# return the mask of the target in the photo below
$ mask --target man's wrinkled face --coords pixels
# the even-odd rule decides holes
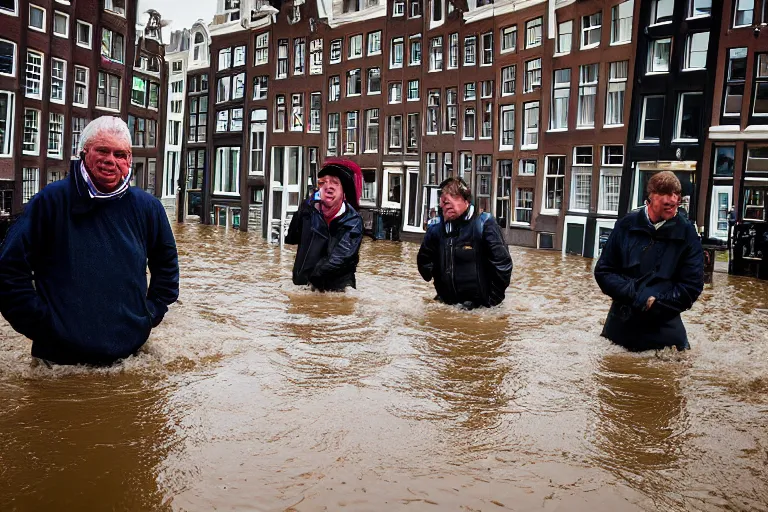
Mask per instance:
[[[649,204],[648,208],[650,213],[650,217],[656,222],[660,222],[662,220],[671,220],[677,213],[678,207],[681,197],[677,194],[667,194],[663,195],[659,194],[650,194],[649,199]]]
[[[339,207],[344,198],[343,189],[339,177],[328,175],[319,178],[318,183],[320,190],[320,200],[323,207],[330,210],[335,209]]]
[[[88,141],[87,145],[84,149],[86,168],[97,189],[103,192],[111,192],[118,188],[124,179],[129,173],[132,161],[132,157],[130,143],[110,132],[96,135]]]
[[[451,195],[447,193],[443,193],[440,197],[440,204],[442,211],[443,218],[448,222],[450,222],[458,218],[466,212],[470,203],[461,196]]]

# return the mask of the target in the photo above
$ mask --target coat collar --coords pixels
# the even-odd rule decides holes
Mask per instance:
[[[631,212],[627,217],[630,231],[638,231],[648,233],[652,238],[673,239],[685,240],[686,236],[686,228],[689,221],[678,213],[671,219],[667,221],[657,230],[650,222],[644,211],[644,207]]]

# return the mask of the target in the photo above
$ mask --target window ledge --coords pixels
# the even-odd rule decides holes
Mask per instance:
[[[611,46],[622,46],[627,45],[632,43],[632,42],[631,38],[630,40],[624,41],[611,42],[610,45]]]
[[[520,148],[521,151],[537,150],[538,148],[538,144],[534,145],[522,145]]]
[[[378,96],[381,95],[381,91],[369,91],[368,90],[367,95],[371,96],[372,95]]]
[[[658,140],[644,140],[640,139],[642,140],[638,140],[638,144],[658,144],[661,142]]]
[[[473,63],[469,64],[465,62],[466,63],[463,63],[462,67],[475,67],[475,64]]]
[[[672,21],[664,21],[666,22],[657,23],[653,23],[647,26],[650,28],[654,27],[658,27],[672,24]]]
[[[548,216],[559,216],[561,212],[559,211],[561,210],[547,209],[542,209],[540,213],[541,215]]]
[[[480,67],[489,67],[493,66],[493,63],[483,63],[485,64],[480,64]]]
[[[695,144],[699,142],[699,140],[697,139],[683,138],[675,138],[670,142],[677,144]]]
[[[118,109],[114,109],[106,107],[96,106],[95,108],[99,110],[103,110],[103,111],[119,113],[121,111]]]
[[[407,102],[413,102],[420,101],[420,98],[411,98],[407,99]]]
[[[602,127],[605,129],[609,129],[620,128],[624,127],[624,126],[623,122],[622,124],[606,124]]]
[[[549,129],[548,128],[547,133],[558,133],[567,132],[568,130],[568,128],[558,128],[554,129]]]
[[[530,228],[530,223],[514,221],[509,221],[510,228],[511,227],[526,227]]]
[[[644,74],[647,76],[652,76],[669,74],[669,71],[649,71]]]
[[[34,31],[42,33],[46,33],[45,29],[41,29],[31,26],[29,26],[28,29]]]
[[[401,69],[403,68],[402,64],[398,65],[394,65],[390,64],[389,69]]]
[[[684,68],[683,67],[682,72],[689,72],[700,71],[704,71],[707,69],[705,68]]]
[[[369,57],[374,56],[378,56],[382,54],[381,50],[376,52],[368,52],[367,55]]]
[[[499,53],[502,55],[506,54],[513,53],[515,52],[516,48],[512,48],[508,49],[502,49]]]
[[[514,146],[508,146],[502,145],[499,147],[499,151],[514,151]]]
[[[589,45],[585,46],[581,46],[580,49],[582,51],[594,49],[599,48],[599,43],[597,44]]]
[[[570,52],[560,52],[562,53],[557,53],[553,54],[553,58],[557,58],[569,55],[572,53]]]
[[[593,126],[578,126],[577,125],[576,130],[594,130],[595,128],[594,124]]]
[[[435,73],[440,72],[443,70],[441,69],[431,69],[427,72],[430,73]]]
[[[446,69],[449,70],[454,70],[458,69],[458,66],[447,66]]]

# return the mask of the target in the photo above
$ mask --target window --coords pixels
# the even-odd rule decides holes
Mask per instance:
[[[753,114],[757,116],[768,116],[768,54],[759,54],[758,57],[755,73],[755,94],[754,99]]]
[[[735,0],[734,20],[733,27],[752,26],[754,19],[754,8],[755,0]]]
[[[17,14],[17,0],[4,0],[0,2],[0,12],[11,15],[16,16]]]
[[[621,181],[621,168],[606,168],[601,169],[600,180],[600,192],[598,208],[600,212],[618,213]],[[623,155],[623,148],[620,146],[609,146],[612,147],[617,147],[622,149],[622,157]]]
[[[53,30],[54,34],[61,37],[68,38],[69,36],[69,15],[58,11],[54,11],[53,26]]]
[[[266,100],[268,91],[268,76],[266,75],[254,77],[253,84],[253,100]]]
[[[23,179],[22,202],[27,203],[36,194],[39,189],[39,168],[29,168],[25,167],[23,170]]]
[[[60,159],[63,157],[63,130],[64,118],[63,114],[51,113],[49,114],[48,135],[48,143],[47,156],[50,157]]]
[[[707,59],[708,45],[710,34],[709,32],[699,32],[690,34],[687,38],[686,45],[686,52],[685,56],[684,69],[688,70],[693,69],[705,69]]]
[[[723,116],[739,116],[742,109],[742,101],[744,93],[746,75],[747,53],[747,48],[733,48],[729,50],[729,58],[727,68],[727,78]]]
[[[557,46],[556,53],[559,54],[568,54],[571,52],[572,44],[573,20],[569,20],[558,24]]]
[[[255,41],[254,64],[255,66],[267,64],[268,63],[269,47],[269,33],[263,33],[255,36]]]
[[[661,135],[664,104],[664,96],[648,96],[643,99],[643,104],[640,129],[639,142],[654,143],[659,142]]]
[[[63,103],[65,98],[66,70],[66,62],[60,59],[52,58],[51,61],[51,101],[58,103]]]
[[[407,101],[415,101],[419,99],[419,80],[410,80],[408,82]]]
[[[427,118],[426,119],[426,134],[437,134],[440,123],[440,90],[430,90],[428,93]]]
[[[207,62],[208,58],[207,57],[207,48],[204,36],[201,32],[197,32],[194,36],[193,55],[193,60],[196,62]],[[259,40],[257,35],[257,46]]]
[[[540,17],[535,19],[531,20],[526,23],[526,43],[525,48],[527,49],[537,47],[542,44],[542,18]]]
[[[400,103],[402,100],[402,82],[396,82],[389,85],[389,103]]]
[[[537,160],[533,159],[524,159],[520,161],[519,176],[535,176],[537,167]]]
[[[189,109],[190,113],[189,120],[189,125],[188,142],[205,142],[207,121],[208,101],[208,96],[190,97]]]
[[[437,185],[437,153],[433,152],[427,152],[425,162],[426,176],[426,180],[427,184],[433,185]]]
[[[459,57],[459,38],[458,33],[453,33],[449,35],[449,55],[447,68],[454,69],[458,67]]]
[[[365,152],[379,152],[379,109],[370,109],[365,112],[366,120],[366,129]]]
[[[453,174],[453,152],[443,153],[443,173],[440,179],[440,181]]]
[[[422,15],[421,0],[409,0],[410,7],[409,14],[410,18],[420,17]]]
[[[72,127],[72,140],[71,157],[75,159],[79,158],[79,147],[80,137],[83,130],[88,123],[88,120],[84,118],[72,117],[71,123]]]
[[[367,52],[368,56],[381,54],[381,41],[382,31],[381,30],[377,31],[371,32],[367,34]]]
[[[491,177],[491,155],[477,155],[476,162],[476,187],[475,192],[476,200],[475,205],[483,211],[490,211]]]
[[[346,75],[346,97],[359,95],[362,93],[361,74],[360,69],[354,69],[348,71]]]
[[[404,16],[405,12],[405,0],[393,0],[393,5],[392,9],[393,13],[393,16]]]
[[[609,81],[606,99],[606,103],[605,126],[618,126],[623,125],[623,117],[625,96],[626,84],[628,76],[628,61],[622,61],[620,62],[611,62],[609,68]]]
[[[278,42],[277,69],[277,78],[286,78],[288,75],[288,64],[289,58],[288,43],[288,39],[280,39]]]
[[[303,75],[305,72],[306,48],[306,42],[304,38],[295,38],[293,42],[294,47],[293,75]]]
[[[649,46],[647,69],[647,73],[664,73],[669,71],[671,47],[672,42],[671,38],[664,38],[650,41]]]
[[[347,112],[346,117],[346,135],[345,154],[357,154],[358,128],[358,114],[357,110],[352,112]]]
[[[481,128],[480,139],[490,139],[492,136],[492,128],[493,106],[493,102],[487,101],[482,103],[482,115]]]
[[[22,150],[22,154],[38,156],[39,152],[39,133],[40,111],[33,109],[26,108],[24,111],[24,126]]]
[[[143,107],[146,107],[147,95],[147,80],[134,75],[132,79],[131,104]],[[228,85],[229,81],[230,80],[226,79]],[[227,92],[228,94],[228,87]]]
[[[327,154],[330,156],[336,156],[338,152],[339,131],[340,117],[340,113],[332,113],[328,115],[328,133]]]
[[[363,186],[360,200],[363,202],[375,205],[376,201],[376,169],[362,169],[363,179]]]
[[[26,71],[26,96],[31,98],[40,99],[42,98],[41,90],[42,90],[43,66],[43,54],[31,50],[27,50]]]
[[[472,100],[476,99],[476,85],[474,82],[464,83],[464,100]]]
[[[309,71],[310,75],[319,75],[323,73],[323,43],[322,39],[315,39],[310,42],[310,67]]]
[[[303,131],[304,127],[304,94],[291,94],[291,107],[292,105],[290,131]]]
[[[227,48],[219,50],[218,67],[219,71],[223,70],[228,69],[232,66],[232,52],[231,48]]]
[[[104,4],[105,6],[105,10],[112,12],[119,15],[124,16],[125,14],[125,0],[105,0]]]
[[[13,140],[14,106],[15,96],[12,92],[0,91],[0,155],[8,157],[12,156]]]
[[[491,98],[494,94],[494,80],[485,80],[481,82],[481,98]]]
[[[598,78],[598,64],[580,65],[579,99],[578,110],[577,128],[595,127],[595,113]]]
[[[651,7],[651,19],[650,21],[652,25],[672,22],[674,6],[674,0],[653,0]]]
[[[349,37],[348,59],[360,58],[363,54],[363,34],[359,34]]]
[[[516,50],[517,35],[517,27],[518,26],[514,25],[510,27],[506,27],[501,29],[501,53],[512,52]]]
[[[402,148],[402,116],[398,115],[390,116],[388,126],[389,138],[389,150],[391,151],[400,152]]]
[[[46,11],[44,8],[31,4],[29,6],[29,28],[39,31],[45,31],[45,23]]]
[[[490,33],[483,34],[481,38],[482,52],[481,61],[481,65],[491,65],[493,62],[493,32],[488,32]]]
[[[525,86],[524,93],[528,93],[532,92],[537,88],[541,88],[541,72],[542,62],[540,57],[526,62],[526,67]]]
[[[149,97],[148,108],[153,109],[158,109],[159,103],[159,85],[153,82],[149,82]]]
[[[501,73],[502,79],[502,83],[501,96],[507,96],[514,95],[515,91],[516,70],[516,66],[514,65],[502,68]]]
[[[113,110],[120,110],[120,77],[104,72],[99,72],[98,79],[98,84],[96,106]]]
[[[457,127],[458,113],[458,96],[456,88],[448,88],[446,91],[446,102],[445,125],[444,132],[454,133]]]
[[[404,41],[402,37],[398,37],[391,40],[390,64],[390,68],[401,68],[403,65]]]
[[[443,40],[442,36],[431,38],[430,47],[430,58],[429,71],[441,71],[443,68]]]
[[[582,17],[582,33],[581,48],[584,49],[594,48],[599,46],[601,34],[602,13],[599,12],[594,14]]]
[[[620,145],[607,145],[602,147],[602,165],[605,166],[622,167],[624,162],[624,148]]]
[[[469,152],[460,152],[459,155],[460,164],[458,177],[464,178],[468,185],[471,185],[470,180],[471,176],[472,164],[472,154]]]
[[[693,92],[689,93],[680,93],[678,102],[675,138],[677,140],[694,142],[699,140],[701,131],[701,113],[704,107],[703,93],[699,92]]]
[[[565,156],[546,156],[546,174],[544,180],[544,201],[543,210],[549,210],[551,211],[560,210],[562,206],[565,174]]]
[[[512,186],[511,185],[513,170],[513,164],[512,160],[502,160],[498,162],[498,169],[497,188],[496,192],[497,196],[495,213],[498,225],[503,228],[507,227],[510,217],[510,203]]]
[[[421,61],[421,39],[413,39],[412,35],[409,44],[409,66],[420,65]]]
[[[239,189],[240,147],[216,147],[214,177],[214,194],[229,195],[239,195]]]
[[[469,36],[464,38],[464,66],[471,66],[475,65],[476,61],[476,36]]]
[[[274,129],[273,131],[277,132],[281,132],[285,130],[286,124],[286,117],[287,111],[286,100],[285,95],[277,95],[275,99],[275,110]]]
[[[516,188],[515,201],[514,222],[522,224],[531,224],[533,206],[534,190],[531,188]]]
[[[634,4],[634,0],[628,0],[612,7],[611,12],[611,44],[619,44],[631,42]]]
[[[539,102],[530,102],[524,104],[524,129],[522,145],[522,149],[536,149],[538,145],[539,115]]]
[[[464,110],[463,135],[463,139],[475,139],[475,125],[476,127],[475,108],[473,107],[466,107]]]
[[[553,85],[553,98],[551,111],[550,128],[553,130],[567,130],[568,126],[568,109],[570,97],[570,89],[571,69],[554,70]]]
[[[102,31],[102,40],[101,55],[108,59],[122,64],[124,61],[124,56],[123,35],[104,28]]]
[[[342,39],[336,39],[331,41],[330,45],[329,58],[329,64],[336,64],[341,62],[342,50]]]
[[[329,96],[328,101],[331,102],[339,101],[340,97],[340,76],[331,76],[329,79]]]
[[[589,211],[591,195],[591,186],[593,158],[593,148],[590,146],[578,146],[574,148],[574,160],[572,172],[572,178],[571,195],[569,208],[573,210]]]
[[[265,166],[265,155],[267,122],[267,109],[254,109],[251,114],[251,154],[249,175],[264,176]]]
[[[698,17],[705,17],[711,15],[712,0],[690,0],[688,16],[689,18]]]
[[[501,123],[500,144],[502,150],[512,150],[514,146],[515,130],[515,105],[502,105],[500,112],[500,125]]]
[[[156,120],[147,120],[146,122],[147,136],[146,147],[150,148],[156,146]],[[180,122],[175,122],[177,129],[175,135],[176,139],[171,139],[175,146],[180,144],[179,135],[180,126]]]

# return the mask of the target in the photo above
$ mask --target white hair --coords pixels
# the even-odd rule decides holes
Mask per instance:
[[[106,133],[112,134],[125,141],[130,147],[132,143],[130,131],[125,121],[118,117],[106,115],[97,118],[90,122],[82,131],[79,144],[78,152],[82,152],[90,140],[95,136]]]

